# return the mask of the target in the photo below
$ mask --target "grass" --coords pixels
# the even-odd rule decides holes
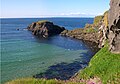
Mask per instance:
[[[94,24],[96,25],[100,24],[98,23],[103,19],[103,15],[99,15],[101,16],[96,16],[94,19]]]
[[[5,84],[61,84],[56,80],[51,80],[41,79],[27,78],[22,78],[24,79],[19,79],[11,81],[12,82],[8,82]]]
[[[41,20],[36,23],[41,24],[47,22],[51,22],[47,20]]]
[[[91,27],[91,28],[84,29],[84,33],[96,33],[98,31],[96,30],[95,29]]]
[[[8,84],[85,84],[83,83],[77,83],[73,81],[64,81],[52,79],[50,80],[42,79],[28,78],[23,78],[21,79],[13,80],[9,82],[5,83]]]
[[[120,82],[120,54],[114,54],[110,52],[109,53],[108,46],[107,44],[105,47],[101,49],[98,53],[96,53],[95,57],[94,55],[90,62],[88,67],[83,70],[79,73],[79,77],[83,79],[87,79],[95,77],[99,77],[103,83],[104,84],[119,84]]]
[[[103,17],[104,22],[103,22],[107,28],[108,24],[108,12],[107,10],[104,14],[104,19]]]

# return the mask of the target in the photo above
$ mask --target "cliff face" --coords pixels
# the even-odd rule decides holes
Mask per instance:
[[[110,3],[110,8],[108,17],[109,23],[109,37],[110,51],[114,53],[120,53],[120,0],[111,0]]]
[[[99,43],[99,47],[102,48],[105,44],[106,40],[108,37],[107,38],[108,34],[107,36],[108,32],[108,11],[106,11],[103,15],[101,20],[99,21],[99,25],[101,25],[97,28],[99,29],[98,34],[98,38],[99,40],[98,39]]]

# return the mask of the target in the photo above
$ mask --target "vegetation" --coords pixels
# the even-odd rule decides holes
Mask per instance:
[[[41,24],[47,22],[51,22],[47,20],[41,20],[36,23]]]
[[[27,78],[22,78],[24,79],[19,79],[11,81],[12,82],[8,82],[5,84],[61,84],[56,80],[51,80],[41,79]]]
[[[83,83],[78,83],[70,81],[63,81],[52,79],[51,80],[41,79],[28,78],[25,78],[21,79],[13,80],[10,82],[5,83],[8,84],[85,84]]]
[[[84,33],[93,33],[97,32],[97,29],[90,27],[92,28],[84,29]]]
[[[103,15],[99,15],[101,16],[96,16],[94,19],[94,25],[98,25],[101,20],[103,19]]]
[[[108,24],[108,12],[107,10],[104,14],[104,16],[103,20],[104,20],[103,22],[107,28]]]
[[[114,54],[110,52],[109,53],[108,46],[107,44],[104,48],[103,48],[97,53],[96,54],[91,60],[88,67],[83,70],[79,73],[79,77],[83,79],[87,79],[95,77],[98,77],[102,80],[103,84],[119,84],[120,82],[120,54]]]

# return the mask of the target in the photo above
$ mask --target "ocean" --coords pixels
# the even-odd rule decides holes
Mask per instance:
[[[4,83],[11,80],[21,78],[26,78],[32,77],[37,74],[43,73],[44,74],[49,76],[47,77],[55,78],[56,76],[54,72],[56,72],[56,68],[55,70],[54,67],[60,68],[59,72],[57,69],[57,76],[61,76],[61,73],[65,71],[71,73],[68,73],[69,77],[73,75],[80,69],[84,68],[87,65],[91,58],[95,53],[88,44],[84,42],[81,40],[74,39],[67,37],[63,37],[58,35],[50,37],[47,39],[40,39],[34,36],[30,31],[26,30],[27,26],[33,22],[35,22],[41,20],[48,20],[53,22],[54,24],[65,27],[66,29],[71,30],[77,28],[82,28],[84,27],[86,23],[88,23],[92,24],[93,22],[93,18],[8,18],[10,19],[4,18],[6,19],[1,19],[1,45],[1,82]],[[51,73],[48,74],[49,71],[53,71],[53,74]],[[18,28],[21,30],[16,30]],[[62,70],[65,68],[67,70]],[[72,66],[72,71],[71,68],[71,64]],[[66,79],[67,79],[67,77],[63,78]],[[77,65],[77,70],[76,68]],[[62,65],[62,69],[61,67]],[[67,65],[67,69],[66,67]]]

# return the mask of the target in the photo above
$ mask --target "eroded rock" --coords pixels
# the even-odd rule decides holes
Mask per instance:
[[[110,3],[109,18],[109,40],[110,48],[109,48],[111,52],[116,53],[120,53],[120,0],[111,0]]]

